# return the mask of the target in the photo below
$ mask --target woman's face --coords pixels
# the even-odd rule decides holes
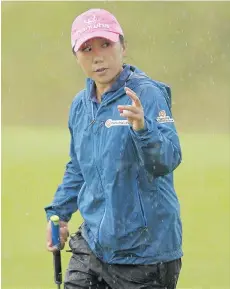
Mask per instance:
[[[115,43],[103,38],[93,38],[83,44],[77,52],[76,54],[77,60],[87,77],[91,78],[95,81],[96,85],[98,84],[103,85],[107,85],[113,82],[115,77],[121,72],[123,63],[123,59],[125,52],[125,47],[119,42],[121,41]]]

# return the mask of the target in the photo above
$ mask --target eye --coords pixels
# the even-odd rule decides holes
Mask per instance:
[[[86,52],[90,52],[92,49],[92,47],[90,46],[86,46],[82,48],[81,51]]]
[[[110,42],[108,41],[107,41],[103,43],[102,47],[105,48],[109,46],[110,46]]]

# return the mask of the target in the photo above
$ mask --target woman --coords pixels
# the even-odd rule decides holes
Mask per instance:
[[[58,187],[52,203],[45,208],[48,221],[53,214],[60,216],[60,230],[61,242],[63,247],[68,237],[68,223],[73,213],[79,209],[84,221],[78,232],[70,238],[69,244],[72,251],[72,255],[65,278],[65,289],[82,288],[110,288],[115,289],[160,288],[175,289],[181,267],[182,247],[180,208],[173,184],[173,172],[181,162],[181,151],[178,137],[170,110],[170,89],[166,85],[152,80],[145,74],[135,67],[122,64],[125,53],[124,34],[116,18],[107,11],[100,9],[90,9],[76,18],[73,23],[71,34],[72,50],[79,64],[87,77],[85,89],[79,92],[72,102],[69,119],[69,128],[71,137],[70,160],[67,165],[62,184]],[[47,245],[49,252],[55,250],[52,246],[49,220],[47,231]]]

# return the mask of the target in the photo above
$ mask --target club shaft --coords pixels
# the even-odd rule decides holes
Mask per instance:
[[[55,282],[58,286],[59,285],[62,283],[62,274],[61,257],[61,252],[59,251],[57,251],[53,253],[54,270],[54,276]]]

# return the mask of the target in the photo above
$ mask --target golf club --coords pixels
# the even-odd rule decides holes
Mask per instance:
[[[54,275],[54,280],[57,285],[57,289],[61,289],[62,279],[62,274],[61,257],[60,246],[59,227],[59,217],[55,215],[54,215],[50,217],[51,223],[52,241],[52,245],[57,247],[58,249],[57,251],[53,252],[53,257]]]

